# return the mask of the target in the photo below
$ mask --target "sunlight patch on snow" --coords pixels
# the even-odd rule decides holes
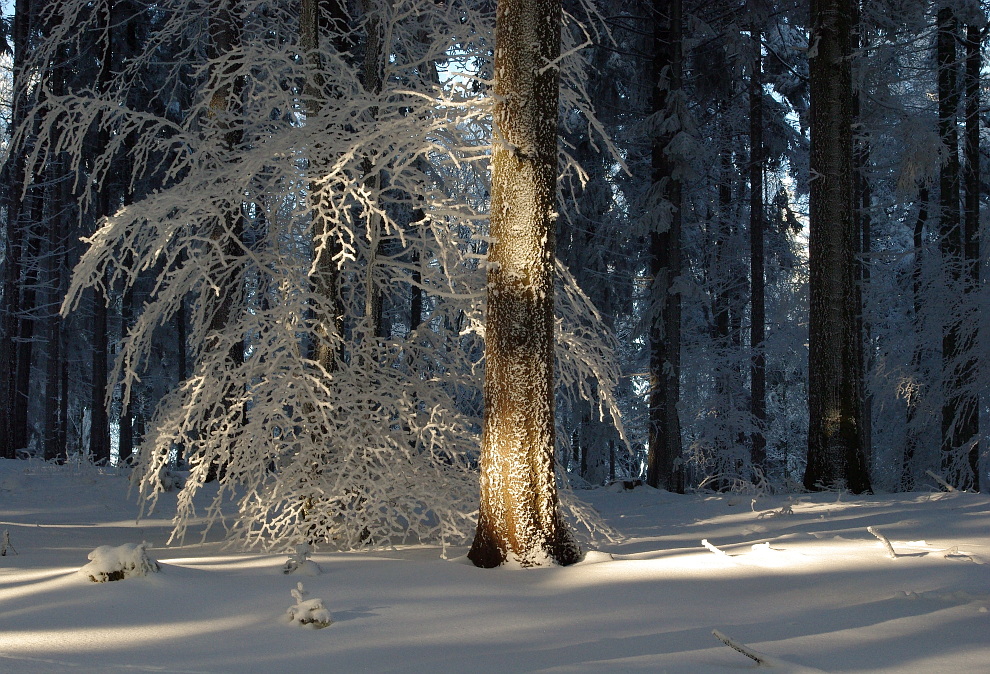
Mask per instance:
[[[259,617],[242,615],[181,622],[154,622],[144,626],[124,625],[104,625],[92,627],[26,630],[8,630],[0,634],[0,652],[13,653],[33,653],[46,650],[62,652],[69,650],[76,652],[96,652],[106,649],[137,648],[158,643],[174,642],[175,640],[240,629],[259,622]]]
[[[77,577],[78,568],[64,567],[60,568],[48,568],[37,571],[18,570],[14,571],[3,570],[0,580],[0,590],[5,601],[10,601],[15,599],[49,591],[59,586],[74,582]]]
[[[206,571],[220,571],[224,572],[263,569],[279,570],[284,561],[284,556],[264,555],[234,555],[210,557],[192,557],[161,559],[161,563],[176,567]]]

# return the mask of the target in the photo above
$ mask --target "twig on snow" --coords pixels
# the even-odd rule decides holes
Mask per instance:
[[[727,646],[758,663],[762,667],[771,667],[772,665],[768,656],[755,650],[744,644],[735,640],[716,629],[711,632],[717,639]]]
[[[867,531],[880,540],[885,546],[891,559],[896,559],[898,556],[888,538],[883,534],[873,527],[867,527]]]
[[[755,661],[760,668],[774,668],[794,674],[823,674],[821,670],[792,663],[760,652],[722,633],[716,629],[711,632],[722,643],[743,655]]]
[[[705,547],[710,551],[717,555],[724,556],[728,557],[727,553],[708,541],[707,539],[702,539],[701,543]]]

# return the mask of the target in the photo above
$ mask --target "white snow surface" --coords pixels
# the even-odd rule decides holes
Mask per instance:
[[[286,606],[299,578],[284,574],[285,555],[225,551],[217,536],[166,548],[172,504],[163,496],[158,514],[136,523],[137,505],[127,495],[127,479],[85,467],[59,468],[0,459],[0,536],[5,529],[16,552],[0,557],[0,672],[546,672],[735,672],[755,670],[853,672],[990,672],[990,496],[961,493],[917,493],[858,497],[833,493],[748,498],[697,494],[675,495],[642,487],[630,492],[603,489],[578,492],[625,538],[617,542],[591,544],[582,563],[566,568],[480,570],[467,563],[460,548],[446,561],[437,547],[413,546],[382,552],[311,554],[325,573],[306,579],[308,596],[321,598],[334,623],[322,630],[302,629],[286,621]],[[78,573],[94,548],[148,540],[162,572],[114,583],[92,583]],[[713,638],[713,629],[767,657],[763,667]],[[890,540],[896,557],[866,528],[871,526]]]

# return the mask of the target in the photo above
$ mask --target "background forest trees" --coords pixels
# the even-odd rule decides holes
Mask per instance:
[[[129,466],[152,501],[178,466],[189,471],[180,506],[208,481],[219,481],[217,508],[230,499],[240,514],[233,533],[248,542],[322,540],[344,547],[408,538],[461,540],[473,530],[481,422],[495,5],[489,1],[212,0],[206,3],[18,0],[5,8],[5,85],[0,320],[0,456],[83,457]],[[809,443],[832,412],[809,412],[809,323],[825,316],[811,310],[808,217],[822,175],[811,159],[811,142],[824,123],[812,102],[813,90],[837,82],[834,68],[808,68],[829,44],[814,31],[815,8],[804,2],[701,3],[692,0],[563,3],[556,240],[556,454],[559,479],[577,487],[637,476],[669,489],[791,489],[810,475],[807,486],[864,488],[842,475],[807,474]],[[846,385],[870,487],[880,490],[915,489],[938,478],[960,489],[986,487],[988,337],[985,233],[988,192],[984,54],[988,8],[978,1],[945,2],[850,3],[847,13],[849,153],[848,242],[840,253],[854,278],[844,294],[857,360]],[[587,515],[564,489],[563,503],[580,518]]]

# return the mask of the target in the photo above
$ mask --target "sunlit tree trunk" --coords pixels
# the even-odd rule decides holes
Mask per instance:
[[[556,216],[557,123],[561,10],[559,0],[498,0],[496,12],[495,63],[495,142],[493,142],[488,287],[480,507],[476,534],[468,556],[476,566],[490,568],[512,561],[528,566],[575,563],[580,553],[559,512],[554,469],[555,442],[553,362],[554,316],[554,268]]]
[[[809,445],[804,484],[809,489],[845,487],[857,494],[872,489],[862,442],[862,428],[860,336],[857,327],[856,253],[858,246],[853,218],[851,39],[853,10],[850,0],[810,0],[811,20],[809,66],[811,102],[810,197]]]

